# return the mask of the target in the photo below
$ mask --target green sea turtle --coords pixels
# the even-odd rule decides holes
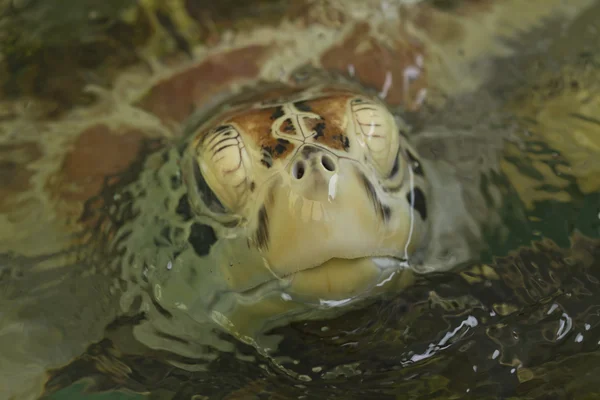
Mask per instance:
[[[153,316],[136,328],[139,335],[159,346],[164,346],[154,341],[156,330],[177,337],[205,322],[218,323],[228,332],[264,350],[276,345],[258,342],[263,332],[296,319],[322,318],[383,293],[396,293],[411,282],[414,271],[421,273],[443,271],[477,257],[483,247],[485,222],[498,221],[499,189],[481,179],[496,168],[502,135],[480,139],[465,131],[426,131],[415,137],[399,113],[361,86],[330,75],[328,81],[320,75],[306,82],[251,87],[197,112],[188,119],[180,142],[148,156],[138,176],[128,185],[105,189],[106,207],[111,223],[109,244],[119,253],[110,256],[129,284],[120,303],[127,310],[138,296],[144,299],[139,309]],[[176,323],[169,323],[175,313],[181,316]]]

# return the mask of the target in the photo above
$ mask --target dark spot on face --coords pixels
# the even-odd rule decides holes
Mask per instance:
[[[387,206],[385,206],[382,204],[374,187],[365,175],[361,173],[359,173],[364,188],[369,198],[381,220],[385,222],[389,220],[391,212]],[[385,208],[388,208],[388,211],[385,210]]]
[[[341,134],[340,139],[343,145],[345,150],[349,150],[350,146],[349,140],[347,136]]]
[[[349,140],[347,136],[342,134],[338,134],[340,135],[334,135],[333,138],[334,140],[338,140],[342,145],[344,149],[344,150],[348,151],[349,147],[350,147]]]
[[[189,195],[185,194],[181,196],[181,197],[176,208],[176,213],[185,221],[191,220],[193,216],[191,210],[188,200],[188,196]]]
[[[263,155],[273,156],[272,155],[273,153],[273,149],[269,146],[262,146],[262,151]]]
[[[304,101],[301,101],[294,103],[294,105],[299,111],[305,112],[309,112],[312,110],[310,106]]]
[[[275,155],[280,155],[286,151],[287,147],[290,143],[288,140],[282,139],[280,138],[276,140],[278,142],[276,146],[275,147],[274,152],[277,154]]]
[[[399,171],[400,163],[399,156],[399,152],[398,152],[395,159],[393,166],[391,172],[390,170],[389,178],[393,178]]]
[[[272,154],[273,156],[273,151],[271,147],[267,146],[263,146],[262,149],[262,155],[261,164],[265,166],[267,168],[271,168],[273,164],[273,159]]]
[[[204,203],[211,211],[219,213],[223,213],[227,210],[225,208],[216,195],[209,186],[204,179],[201,172],[198,164],[194,162],[194,177],[196,181],[196,187],[201,198]]]
[[[326,126],[325,122],[320,122],[315,125],[314,129],[316,133],[316,134],[314,137],[315,141],[319,139],[317,138],[324,137],[324,131],[326,127]]]
[[[290,134],[295,133],[295,128],[291,120],[290,119],[286,119],[281,125],[280,127],[280,131],[283,133],[285,133]]]
[[[254,181],[253,180],[250,184],[250,191],[253,192],[255,191],[256,185]]]
[[[212,246],[217,240],[215,232],[213,228],[208,225],[197,223],[195,223],[191,226],[188,241],[193,248],[197,255],[201,257],[208,255],[209,251]]]
[[[420,163],[416,157],[409,151],[407,149],[406,153],[410,161],[411,165],[412,168],[415,174],[422,176],[424,176],[424,173]]]
[[[281,144],[277,144],[275,148],[275,151],[276,155],[281,155],[286,150],[286,146]]]
[[[386,205],[382,205],[383,218],[386,222],[390,220],[391,214],[391,209],[390,207]]]
[[[268,215],[265,207],[262,206],[258,214],[258,227],[255,236],[258,247],[262,249],[267,249],[268,247],[269,238]]]
[[[420,215],[423,221],[427,221],[427,209],[426,202],[424,194],[420,188],[416,187],[410,191],[407,195],[407,200],[413,209],[415,209]]]
[[[282,106],[278,106],[272,114],[270,118],[272,119],[270,120],[275,120],[279,118],[284,115],[283,107]]]

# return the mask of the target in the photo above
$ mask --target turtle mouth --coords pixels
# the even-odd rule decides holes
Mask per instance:
[[[284,300],[300,299],[304,302],[311,302],[344,301],[359,297],[371,292],[377,287],[383,287],[396,273],[409,267],[405,259],[389,256],[365,256],[353,258],[331,258],[323,263],[317,265],[280,275],[271,270],[273,278],[240,293],[242,296],[256,299],[278,291]]]
[[[283,280],[291,278],[299,274],[326,268],[333,262],[342,262],[349,263],[361,260],[370,260],[376,262],[377,267],[382,269],[391,268],[388,264],[394,263],[395,265],[408,262],[404,259],[391,256],[359,256],[357,257],[348,258],[332,257],[324,262],[313,266],[284,274],[280,276],[273,272],[274,278],[271,280]],[[385,262],[389,263],[385,264]]]

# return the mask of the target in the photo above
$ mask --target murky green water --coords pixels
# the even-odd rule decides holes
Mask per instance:
[[[286,8],[279,1],[230,13],[231,8],[204,8],[192,1],[148,2],[145,14],[132,3],[119,8],[104,2],[79,8],[62,1],[71,36],[61,31],[56,10],[38,1],[11,1],[2,6],[2,84],[0,114],[0,397],[19,399],[297,399],[444,399],[448,398],[589,399],[600,397],[600,146],[600,3],[586,0],[570,6],[544,3],[558,10],[544,15],[539,4],[479,2],[423,2],[398,11],[416,26],[427,26],[430,17],[438,28],[418,33],[428,75],[427,92],[418,90],[423,74],[419,62],[405,66],[417,83],[394,90],[402,81],[390,66],[411,57],[410,52],[386,64],[393,82],[363,72],[378,69],[360,54],[344,68],[382,92],[382,97],[400,110],[416,136],[442,129],[451,132],[474,132],[472,140],[449,138],[418,150],[452,160],[468,197],[485,199],[490,209],[496,192],[503,200],[484,230],[486,246],[477,260],[467,261],[448,272],[418,275],[408,288],[325,320],[297,321],[262,334],[259,350],[216,327],[199,324],[195,314],[168,309],[150,293],[161,276],[128,260],[173,245],[137,243],[163,226],[142,219],[173,208],[168,201],[151,205],[153,189],[181,190],[170,176],[178,164],[159,164],[193,103],[207,92],[217,97],[224,87],[251,69],[253,55],[237,60],[240,70],[218,60],[226,51],[215,46],[216,62],[198,48],[224,37],[238,48],[265,45],[278,50],[260,72],[262,79],[272,78],[319,46],[321,64],[344,62],[344,52],[327,57],[326,49],[336,46],[335,34],[370,12],[382,19],[367,18],[385,44],[350,43],[349,49],[393,49],[386,29],[398,22],[387,2],[368,2],[346,14],[336,2]],[[226,84],[187,92],[192,80],[161,87],[181,70],[203,64],[204,59],[213,60],[193,78]],[[309,16],[297,26],[287,26],[277,13]],[[487,209],[469,208],[484,226]],[[28,27],[18,40],[16,20]],[[34,31],[29,26],[41,19],[49,23]],[[178,294],[163,285],[164,298]],[[311,26],[321,42],[305,34]],[[486,20],[489,32],[473,21]],[[143,184],[154,179],[165,186]],[[257,24],[265,29],[252,37]],[[168,239],[178,241],[175,228]],[[98,24],[80,24],[86,18]],[[414,11],[431,6],[434,11]]]

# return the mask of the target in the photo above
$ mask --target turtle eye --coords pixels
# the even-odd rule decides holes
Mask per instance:
[[[358,98],[351,101],[351,109],[354,121],[358,141],[367,151],[375,167],[382,176],[388,176],[396,166],[397,156],[400,143],[400,139],[397,126],[393,116],[386,107],[376,102],[366,99]]]
[[[195,179],[204,203],[214,212],[222,213],[226,211],[237,212],[246,202],[250,190],[250,181],[251,163],[240,133],[232,125],[222,125],[212,130],[197,143]]]

